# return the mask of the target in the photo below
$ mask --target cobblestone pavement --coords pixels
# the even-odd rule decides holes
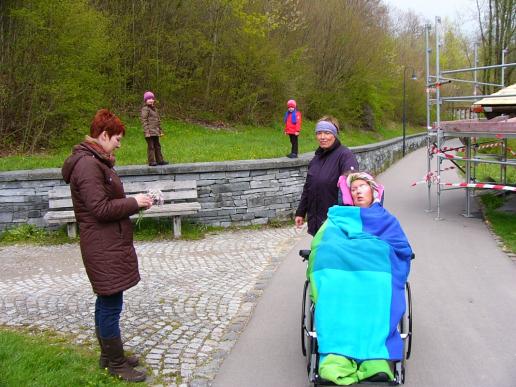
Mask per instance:
[[[135,244],[140,263],[141,283],[124,293],[124,309],[121,319],[122,334],[127,349],[142,356],[153,375],[149,384],[173,386],[206,386],[215,376],[223,360],[246,325],[261,293],[281,261],[304,233],[290,227],[258,230],[232,231],[211,234],[199,241],[140,242]],[[0,325],[31,327],[56,330],[73,336],[78,343],[94,342],[93,310],[95,298],[83,268],[78,245],[62,245],[48,247],[16,246],[0,248]]]

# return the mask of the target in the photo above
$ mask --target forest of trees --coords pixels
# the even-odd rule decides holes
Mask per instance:
[[[401,119],[403,69],[410,66],[416,70],[418,81],[407,83],[408,119],[415,124],[425,123],[424,67],[424,19],[411,13],[392,11],[379,0],[13,0],[0,0],[0,155],[14,151],[29,153],[75,140],[83,133],[93,113],[100,107],[108,107],[122,115],[135,115],[139,110],[144,90],[155,91],[163,116],[209,122],[268,123],[280,119],[286,100],[295,98],[307,119],[315,119],[324,114],[334,114],[348,127],[373,130],[383,123]],[[469,67],[473,62],[472,48],[476,38],[480,43],[480,64],[500,64],[501,48],[507,48],[506,62],[516,62],[516,0],[486,0],[478,3],[478,36],[467,35],[451,23],[444,23],[443,66],[450,68]],[[506,84],[516,82],[516,71],[506,70]],[[482,75],[490,81],[500,78],[499,71]]]

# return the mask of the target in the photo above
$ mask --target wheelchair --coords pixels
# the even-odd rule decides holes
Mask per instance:
[[[307,370],[309,382],[315,386],[336,386],[333,382],[328,381],[321,378],[318,373],[319,365],[319,356],[316,330],[314,326],[314,320],[315,306],[310,297],[310,281],[307,279],[304,284],[302,303],[301,322],[301,346],[302,352],[307,361]],[[394,380],[386,382],[363,381],[358,384],[373,384],[386,383],[390,385],[399,385],[405,383],[406,371],[406,360],[410,358],[412,342],[412,308],[410,283],[407,281],[405,286],[406,310],[398,324],[398,330],[403,341],[403,359],[399,361],[394,361]],[[300,250],[299,254],[305,262],[308,260],[311,250]],[[414,255],[410,258],[414,260]]]

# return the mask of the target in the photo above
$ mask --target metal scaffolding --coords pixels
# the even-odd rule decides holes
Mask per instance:
[[[465,189],[465,211],[464,216],[471,217],[471,199],[477,186],[493,183],[478,182],[476,178],[476,166],[481,163],[500,165],[500,182],[496,187],[507,184],[506,167],[516,167],[516,159],[508,157],[507,138],[516,138],[516,119],[510,119],[506,116],[497,117],[491,120],[483,119],[475,119],[451,121],[441,121],[441,110],[443,104],[458,102],[466,102],[470,104],[479,99],[500,97],[489,95],[477,95],[479,85],[487,85],[499,88],[505,87],[504,68],[515,67],[516,63],[505,63],[506,50],[502,51],[502,65],[478,66],[477,43],[474,47],[474,65],[470,68],[443,70],[440,65],[440,50],[443,45],[441,35],[441,17],[435,17],[435,40],[435,73],[431,74],[430,58],[432,51],[430,44],[430,24],[425,25],[426,55],[426,96],[427,118],[427,173],[426,178],[428,202],[427,211],[431,211],[431,189],[434,181],[437,187],[437,197],[436,201],[437,211],[436,219],[440,221],[441,194],[445,191],[453,189]],[[441,172],[447,168],[443,168],[444,162],[451,162],[465,174],[465,182],[457,184],[448,184],[441,181]],[[473,95],[459,96],[443,96],[441,86],[452,82],[468,83],[473,85]],[[477,78],[477,71],[501,69],[501,84],[479,82]],[[489,159],[476,152],[481,145],[487,147],[491,143],[501,143],[501,152],[495,160]],[[444,147],[446,140],[459,137],[463,143],[464,147]],[[453,74],[472,73],[473,77],[469,80],[455,78]],[[464,157],[452,155],[448,152],[459,150],[464,151]],[[432,161],[435,157],[436,163],[435,172],[432,171]],[[494,141],[486,140],[479,144],[478,138],[489,139],[495,139]],[[435,109],[435,119],[432,124],[431,115]],[[435,98],[430,94],[435,90]],[[510,94],[506,97],[516,97]]]

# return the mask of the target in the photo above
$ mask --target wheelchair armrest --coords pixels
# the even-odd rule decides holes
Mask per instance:
[[[309,260],[308,259],[311,252],[311,250],[309,249],[303,249],[299,251],[299,255],[303,258],[303,261]]]

